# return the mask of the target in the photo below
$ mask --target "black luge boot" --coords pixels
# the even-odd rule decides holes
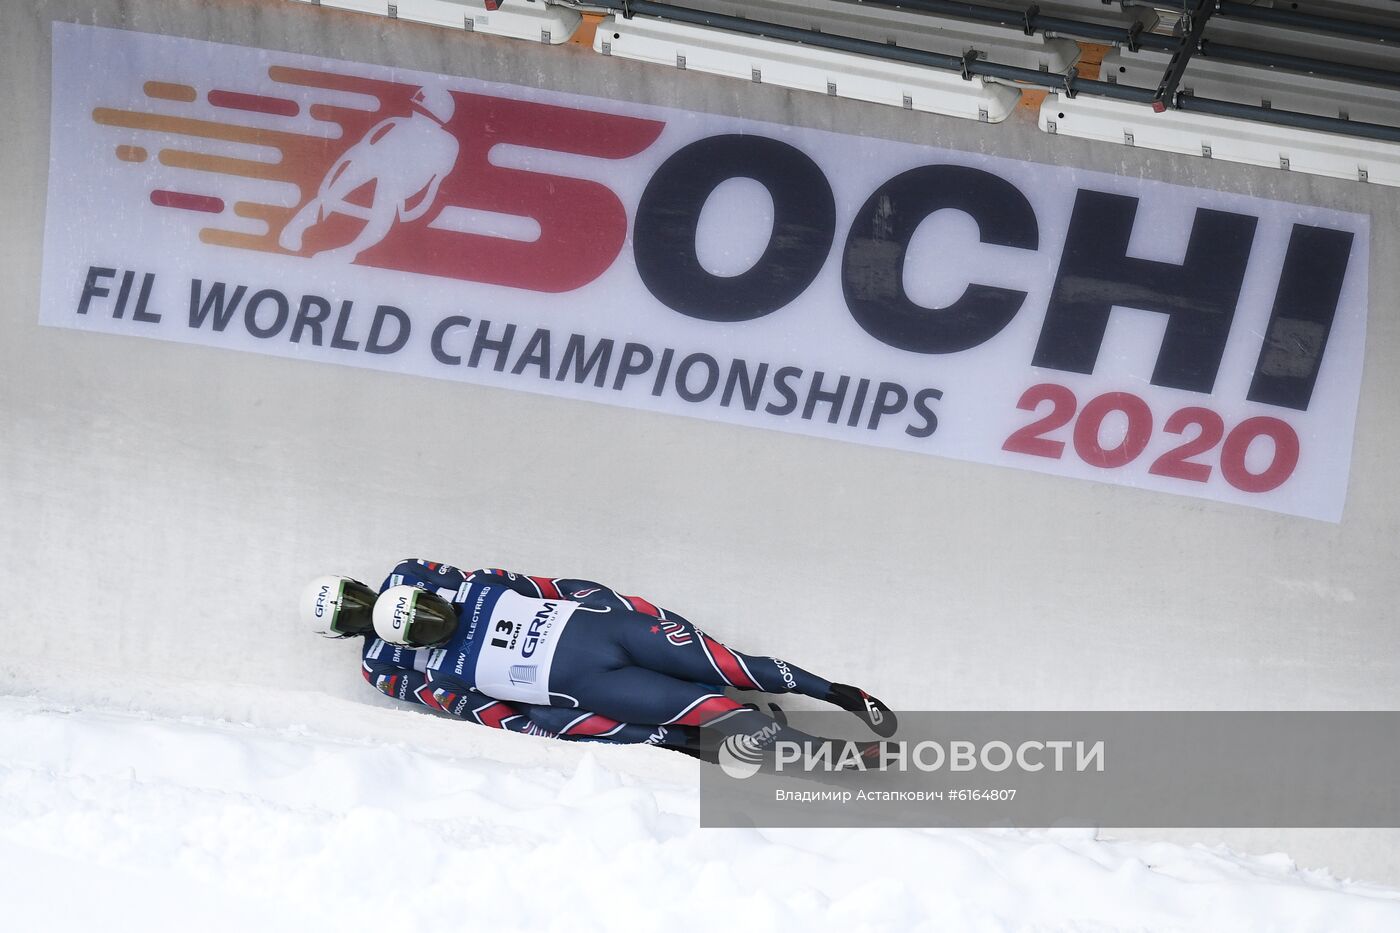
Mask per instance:
[[[859,688],[845,684],[833,683],[825,700],[857,715],[878,735],[885,739],[892,736],[897,728],[897,718],[888,706]]]

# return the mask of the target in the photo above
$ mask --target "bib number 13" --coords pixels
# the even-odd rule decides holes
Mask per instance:
[[[505,619],[498,620],[494,628],[497,633],[502,632],[508,635],[512,633],[514,629],[514,623]],[[506,649],[509,645],[507,638],[498,636],[491,639],[491,646],[499,648]]]

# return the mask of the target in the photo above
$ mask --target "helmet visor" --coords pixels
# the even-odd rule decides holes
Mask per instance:
[[[451,639],[457,628],[457,617],[451,603],[434,593],[409,585],[399,585],[390,588],[379,596],[373,615],[373,625],[378,636],[388,642],[416,648],[441,646]]]
[[[366,585],[354,580],[346,579],[341,582],[340,592],[333,603],[339,607],[331,619],[329,630],[339,636],[365,635],[373,630],[372,611],[377,594]]]
[[[450,603],[434,593],[418,591],[411,624],[404,633],[408,644],[415,647],[431,647],[443,645],[452,637],[457,627],[457,617]]]

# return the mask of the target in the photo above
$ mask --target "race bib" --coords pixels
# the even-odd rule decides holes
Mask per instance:
[[[577,603],[564,600],[550,600],[529,598],[508,590],[496,602],[477,661],[474,681],[478,690],[495,699],[549,706],[549,676],[555,650],[564,627],[577,607]]]

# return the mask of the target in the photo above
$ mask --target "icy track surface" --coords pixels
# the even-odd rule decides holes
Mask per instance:
[[[1091,833],[936,830],[700,830],[691,765],[659,750],[571,749],[554,764],[527,763],[535,741],[457,723],[444,725],[471,732],[466,756],[374,738],[349,739],[315,727],[281,728],[65,706],[41,699],[0,696],[0,898],[9,930],[273,931],[450,929],[488,931],[844,931],[1143,930],[1400,931],[1400,892],[1299,872],[1282,856],[1249,859],[1204,847],[1096,842]],[[640,755],[665,756],[657,777],[639,777],[609,765],[635,763]]]

